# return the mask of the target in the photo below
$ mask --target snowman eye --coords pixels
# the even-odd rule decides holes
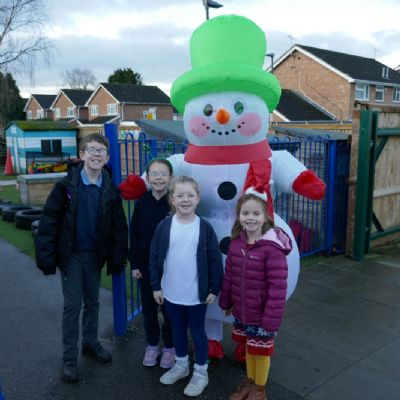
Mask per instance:
[[[236,102],[234,105],[234,109],[237,114],[241,114],[244,110],[244,106],[243,103],[240,102]]]
[[[211,104],[207,104],[207,106],[206,104],[203,110],[204,115],[208,117],[212,115],[213,111],[213,108]]]

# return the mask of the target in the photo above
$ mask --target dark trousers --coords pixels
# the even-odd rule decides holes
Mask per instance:
[[[138,280],[140,289],[145,334],[147,343],[151,346],[157,346],[160,339],[160,325],[158,312],[160,308],[163,317],[163,321],[161,327],[161,333],[165,348],[170,348],[174,347],[171,323],[165,308],[165,305],[159,306],[155,301],[153,295],[153,291],[151,286],[149,277],[143,274],[143,278]]]
[[[197,364],[202,365],[206,364],[208,356],[208,341],[205,329],[205,317],[207,308],[207,304],[201,304],[190,306],[175,304],[165,301],[167,311],[171,321],[175,346],[176,355],[179,357],[185,357],[188,353],[188,341],[187,330],[189,328],[195,349],[195,359]]]
[[[71,257],[68,266],[67,271],[61,273],[62,285],[64,300],[62,323],[62,333],[63,359],[64,363],[76,363],[78,356],[79,324],[79,319],[82,307],[82,299],[83,301],[82,326],[82,343],[91,346],[97,344],[98,340],[99,291],[100,287],[101,275],[98,265],[97,255],[93,252],[76,252]]]

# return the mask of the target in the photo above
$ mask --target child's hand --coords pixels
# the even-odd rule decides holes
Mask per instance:
[[[206,302],[206,304],[211,304],[215,301],[216,297],[214,294],[210,293],[207,297]]]
[[[230,316],[232,313],[232,308],[231,308],[227,310],[223,310],[223,312],[225,316],[226,317]]]
[[[162,305],[164,303],[164,299],[162,291],[161,290],[159,291],[153,291],[153,296],[157,304]]]
[[[142,278],[142,275],[139,269],[135,269],[133,270],[132,271],[132,277],[138,279]]]

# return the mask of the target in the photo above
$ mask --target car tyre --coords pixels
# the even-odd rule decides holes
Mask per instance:
[[[25,210],[29,210],[33,209],[33,207],[24,205],[11,205],[2,209],[2,220],[10,222],[14,222],[16,212],[18,211]]]
[[[16,228],[26,230],[30,230],[31,228],[32,222],[36,220],[39,220],[41,216],[42,210],[38,208],[36,209],[37,208],[34,209],[17,211],[15,214],[15,224]]]

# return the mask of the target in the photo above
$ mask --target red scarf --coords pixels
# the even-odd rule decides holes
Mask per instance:
[[[217,146],[198,146],[190,143],[185,154],[184,159],[187,163],[206,165],[215,165],[238,164],[250,163],[251,161],[267,159],[272,155],[271,150],[267,141],[268,140],[263,140],[263,141],[251,144],[241,145]]]

